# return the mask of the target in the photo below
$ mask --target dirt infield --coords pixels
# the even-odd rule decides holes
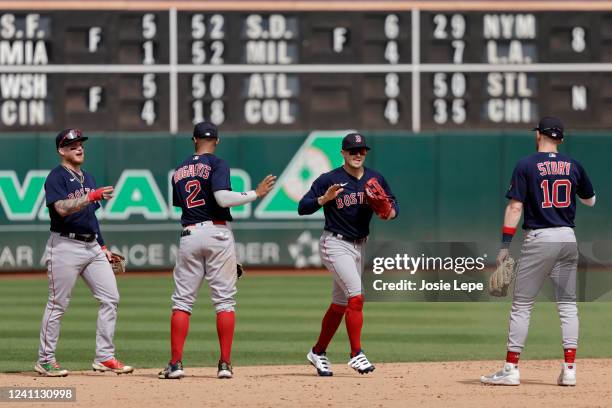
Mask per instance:
[[[482,407],[486,406],[505,407],[608,407],[612,398],[612,378],[609,374],[612,359],[584,360],[578,362],[578,387],[558,387],[556,381],[560,366],[560,361],[527,361],[521,364],[522,384],[518,387],[496,387],[479,385],[479,376],[500,368],[500,361],[488,362],[402,363],[377,364],[377,369],[372,375],[360,376],[343,364],[335,364],[333,378],[318,378],[310,366],[267,366],[235,368],[235,378],[231,380],[217,380],[215,368],[186,368],[188,376],[181,380],[158,380],[154,369],[138,369],[134,374],[119,376],[110,373],[76,372],[65,378],[43,378],[32,372],[9,374],[0,374],[0,386],[36,387],[64,386],[76,387],[77,403],[65,403],[71,407],[88,407],[101,405],[132,407],[168,406],[247,407],[342,407]],[[21,408],[34,404],[18,403]]]

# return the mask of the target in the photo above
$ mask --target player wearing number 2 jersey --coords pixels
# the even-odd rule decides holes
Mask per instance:
[[[564,129],[560,119],[545,116],[536,129],[537,153],[520,160],[514,169],[510,188],[506,195],[510,202],[506,208],[502,238],[502,248],[497,258],[498,265],[502,263],[508,255],[508,248],[524,210],[523,228],[525,236],[517,269],[509,327],[506,362],[502,370],[489,376],[481,376],[481,383],[497,385],[520,385],[518,362],[526,340],[531,313],[535,300],[546,278],[550,277],[553,284],[561,326],[565,361],[558,379],[558,385],[576,385],[575,355],[577,347],[579,326],[576,299],[576,273],[578,258],[577,244],[573,229],[576,210],[576,195],[587,206],[595,205],[595,194],[591,183],[583,167],[575,160],[557,151],[558,145],[562,143]]]
[[[203,279],[209,283],[212,302],[216,311],[217,330],[221,352],[218,367],[217,378],[231,378],[233,374],[230,359],[234,331],[235,317],[234,313],[237,273],[234,237],[230,225],[232,218],[229,207],[246,204],[264,196],[271,190],[275,182],[275,177],[269,174],[258,186],[256,190],[242,193],[231,191],[230,170],[227,162],[214,155],[219,140],[216,126],[208,122],[201,122],[195,126],[193,134],[195,153],[178,166],[172,178],[173,204],[182,209],[181,223],[183,228],[174,274],[175,288],[172,298],[171,337],[171,359],[167,367],[158,374],[160,379],[177,379],[184,376],[182,361],[184,343],[188,332],[190,315]]]

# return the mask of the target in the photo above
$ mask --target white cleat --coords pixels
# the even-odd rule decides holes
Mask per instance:
[[[558,385],[563,386],[576,386],[576,367],[575,363],[563,363],[562,369],[557,381]]]
[[[308,361],[317,369],[318,376],[333,376],[333,372],[331,370],[331,364],[329,360],[326,356],[327,353],[315,354],[311,348],[307,356]]]
[[[506,362],[501,370],[491,375],[485,376],[481,376],[480,380],[482,384],[489,385],[520,386],[520,375],[519,371],[518,366],[512,363]]]
[[[361,374],[366,374],[371,372],[375,370],[375,367],[368,360],[362,350],[357,355],[351,358],[348,363],[348,366],[352,368]]]

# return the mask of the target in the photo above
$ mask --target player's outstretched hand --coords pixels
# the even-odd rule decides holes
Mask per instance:
[[[329,201],[333,200],[344,190],[341,186],[340,184],[333,184],[328,188],[326,192],[322,197],[320,204],[322,205]]]
[[[507,248],[501,248],[496,259],[497,265],[499,267],[509,255],[509,252]]]
[[[89,192],[88,195],[89,201],[99,201],[104,199],[105,200],[109,199],[113,197],[112,192],[113,194],[114,188],[111,186],[105,186]]]
[[[255,192],[258,198],[262,198],[266,196],[272,189],[276,181],[276,176],[271,175],[267,175],[259,184],[256,189]]]

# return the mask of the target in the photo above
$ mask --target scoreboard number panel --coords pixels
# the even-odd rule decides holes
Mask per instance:
[[[56,130],[69,125],[91,130],[168,130],[168,98],[169,92],[168,73],[150,73],[140,67],[169,63],[168,23],[167,12],[128,12],[52,11],[48,12],[20,11],[7,11],[0,14],[0,67],[4,70],[0,74],[0,130]],[[128,64],[136,66],[132,71],[124,69]]]
[[[285,10],[178,10],[173,8],[150,10],[0,10],[0,129],[6,131],[55,131],[68,125],[94,131],[140,131],[189,132],[198,121],[209,120],[228,130],[309,130],[323,127],[332,129],[409,130],[524,128],[545,113],[561,116],[574,128],[594,129],[611,127],[612,91],[612,10],[554,11],[520,9],[518,4],[507,10],[440,9],[315,11]]]

